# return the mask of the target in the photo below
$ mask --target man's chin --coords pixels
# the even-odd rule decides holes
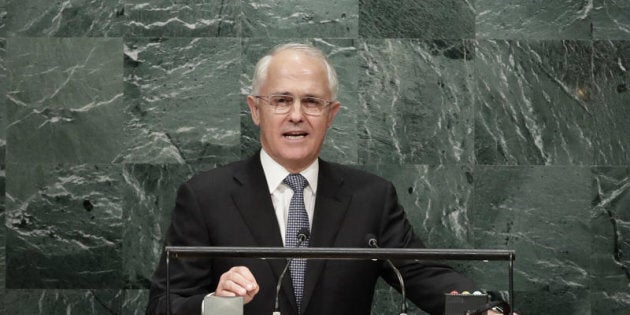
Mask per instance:
[[[280,164],[291,171],[300,171],[309,166],[317,157],[310,154],[286,154],[281,157]]]

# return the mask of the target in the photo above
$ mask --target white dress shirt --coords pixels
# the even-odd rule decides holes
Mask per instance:
[[[283,242],[285,244],[286,235],[285,237],[290,202],[293,195],[293,190],[287,185],[283,183],[284,178],[291,173],[274,160],[262,149],[260,155],[261,162],[268,186],[269,191],[278,221]],[[315,161],[304,170],[299,173],[305,177],[308,183],[304,190],[304,202],[309,220],[309,227],[312,227],[312,221],[314,210],[319,166],[317,158]]]

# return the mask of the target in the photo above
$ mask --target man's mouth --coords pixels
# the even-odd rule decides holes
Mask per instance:
[[[283,135],[283,137],[290,139],[300,139],[305,137],[309,134],[307,132],[301,131],[291,131],[289,132],[285,132],[281,135]]]

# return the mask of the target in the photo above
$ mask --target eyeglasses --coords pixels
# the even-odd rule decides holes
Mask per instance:
[[[272,108],[274,113],[279,114],[285,114],[289,112],[293,106],[296,98],[292,95],[271,95],[267,96],[254,96],[255,98],[265,100]],[[328,106],[334,102],[319,98],[307,96],[299,97],[302,110],[304,114],[312,116],[320,116]]]

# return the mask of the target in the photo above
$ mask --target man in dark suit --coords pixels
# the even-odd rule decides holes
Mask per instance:
[[[166,244],[177,246],[260,246],[271,247],[296,246],[296,224],[310,231],[310,236],[304,244],[313,247],[367,247],[367,235],[374,235],[382,248],[417,248],[425,246],[414,233],[397,198],[393,185],[382,178],[348,167],[324,161],[318,158],[325,135],[341,105],[336,101],[337,81],[335,71],[323,53],[310,45],[286,44],[275,48],[257,63],[253,83],[253,94],[247,98],[253,121],[260,129],[261,152],[248,159],[196,175],[179,188],[171,225],[166,236]],[[376,281],[380,276],[399,290],[393,270],[381,262],[344,260],[311,260],[307,262],[296,260],[282,286],[280,309],[285,314],[369,314]],[[271,314],[274,308],[276,282],[285,264],[284,260],[226,259],[176,259],[171,262],[171,297],[173,314],[199,314],[204,296],[243,296],[246,314]],[[454,290],[473,290],[474,283],[445,265],[402,261],[396,263],[404,276],[409,300],[431,314],[443,314],[444,294]],[[165,260],[163,254],[152,283],[147,314],[166,314],[165,275]],[[292,181],[297,178],[304,183],[301,188],[295,188]]]

